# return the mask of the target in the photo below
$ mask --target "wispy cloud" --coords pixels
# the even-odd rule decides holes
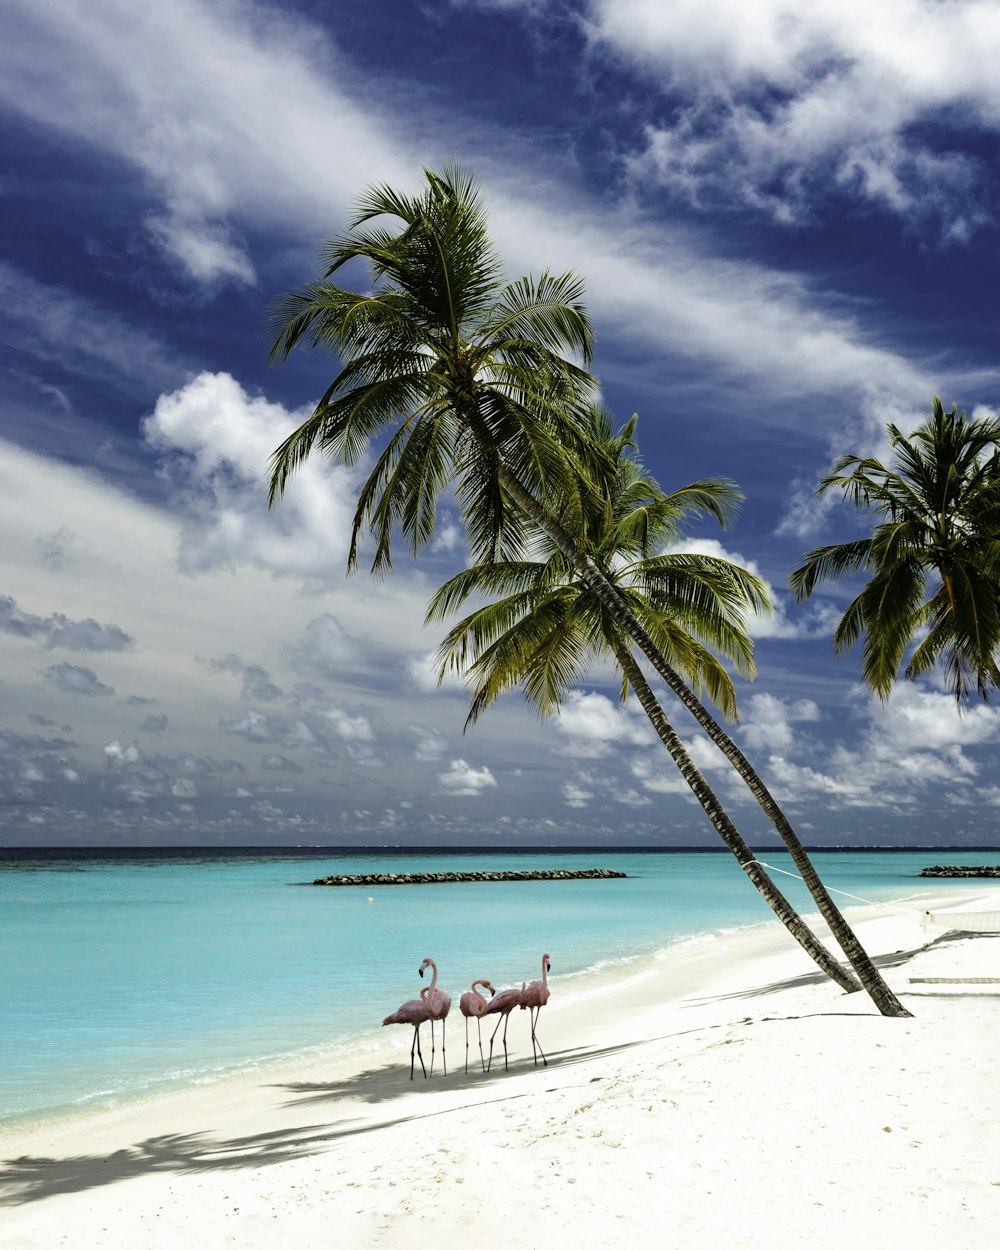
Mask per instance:
[[[916,224],[931,224],[945,240],[963,243],[992,218],[989,167],[966,144],[962,129],[970,123],[993,133],[1000,127],[1000,88],[993,70],[1000,48],[1000,12],[985,0],[888,0],[873,7],[860,0],[817,0],[805,6],[790,0],[717,0],[709,6],[690,0],[589,0],[592,38],[648,75],[672,103],[670,123],[649,119],[644,149],[630,161],[634,178],[656,180],[696,205],[753,208],[783,223],[801,223],[833,194],[845,195]]]

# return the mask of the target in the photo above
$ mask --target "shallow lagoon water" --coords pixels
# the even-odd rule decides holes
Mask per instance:
[[[771,922],[772,916],[729,854],[676,851],[362,851],[282,848],[219,852],[3,852],[0,862],[0,986],[3,1008],[0,1036],[0,1121],[19,1121],[127,1100],[330,1047],[371,1045],[384,1015],[420,990],[417,967],[426,954],[439,961],[442,985],[456,997],[477,977],[489,977],[499,986],[537,977],[542,952],[552,954],[554,991],[576,985],[596,967],[618,964],[727,928]],[[815,852],[813,858],[826,884],[870,902],[982,887],[976,882],[920,880],[919,869],[931,863],[998,863],[997,852]],[[316,877],[333,873],[526,868],[608,867],[628,873],[627,880],[318,888],[307,885]],[[790,899],[808,915],[813,906],[796,879],[774,873]],[[768,849],[759,858],[788,873],[792,867],[786,853]],[[834,895],[844,907],[858,900]]]

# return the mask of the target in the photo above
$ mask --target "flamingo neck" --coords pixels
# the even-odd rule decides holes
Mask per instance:
[[[547,989],[547,974],[548,958],[546,955],[542,960],[542,985],[543,989]]]
[[[429,995],[433,995],[433,993],[436,988],[438,973],[436,963],[431,959],[426,960],[432,969],[432,981],[428,991]]]

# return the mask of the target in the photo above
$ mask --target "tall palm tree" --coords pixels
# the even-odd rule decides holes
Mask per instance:
[[[398,528],[415,553],[433,536],[436,502],[445,485],[453,481],[474,558],[490,560],[521,550],[524,517],[546,534],[739,773],[779,833],[808,890],[869,995],[884,1015],[908,1015],[884,981],[830,897],[793,829],[749,761],[666,659],[581,544],[585,539],[586,508],[570,506],[567,529],[541,501],[544,489],[584,500],[592,485],[582,467],[594,463],[581,434],[578,412],[597,384],[571,357],[589,362],[592,337],[579,279],[571,274],[503,283],[474,180],[456,169],[427,174],[423,194],[409,197],[384,186],[366,192],[347,234],[327,245],[325,278],[279,301],[273,358],[283,359],[298,346],[327,349],[346,361],[312,414],[272,457],[271,504],[281,496],[290,473],[315,449],[354,464],[374,438],[388,439],[357,500],[348,567],[356,565],[358,537],[366,529],[376,536],[375,571],[390,567],[392,535]],[[355,259],[369,262],[375,289],[359,294],[328,281],[342,266]],[[395,232],[373,222],[385,216],[401,223]]]
[[[622,673],[622,700],[634,690],[654,729],[713,824],[768,905],[819,967],[849,993],[861,988],[809,929],[757,860],[694,763],[654,695],[632,651],[632,641],[543,532],[527,533],[535,557],[478,564],[452,578],[433,595],[426,623],[448,617],[475,596],[493,599],[453,626],[439,649],[441,679],[450,668],[468,678],[473,694],[467,726],[502,695],[521,685],[527,698],[544,717],[558,713],[568,690],[594,662],[610,661]],[[735,699],[731,678],[713,652],[718,650],[744,677],[754,675],[753,647],[745,627],[744,613],[769,607],[765,585],[752,574],[725,560],[697,554],[659,553],[663,545],[681,537],[687,519],[705,511],[724,524],[739,497],[730,483],[710,478],[664,495],[633,453],[634,417],[617,437],[606,414],[595,409],[589,432],[594,445],[604,449],[615,473],[605,479],[602,497],[591,496],[588,549],[595,562],[670,662],[734,720]]]
[[[1000,425],[993,417],[969,420],[954,407],[946,413],[939,398],[934,398],[931,416],[907,439],[894,424],[887,424],[893,458],[887,468],[879,459],[848,454],[839,458],[817,493],[839,486],[846,498],[873,518],[871,537],[811,550],[789,580],[799,599],[806,599],[822,581],[868,572],[871,577],[845,611],[834,634],[834,645],[841,655],[863,638],[863,678],[882,701],[887,700],[911,643],[923,632],[905,667],[905,677],[913,679],[942,663],[949,687],[961,708],[970,701],[974,689],[985,702],[1000,683],[997,659],[1000,642]]]

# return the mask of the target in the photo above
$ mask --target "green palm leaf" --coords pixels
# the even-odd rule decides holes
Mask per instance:
[[[1000,423],[988,417],[969,420],[954,407],[947,412],[935,397],[931,416],[909,437],[892,424],[887,425],[894,460],[887,466],[872,457],[842,456],[820,484],[819,492],[835,487],[873,520],[871,536],[861,541],[814,549],[791,575],[790,584],[800,599],[808,597],[821,582],[863,572],[872,576],[844,613],[833,637],[841,654],[863,639],[862,676],[880,698],[887,699],[909,649],[913,648],[904,675],[913,680],[939,664],[960,707],[967,705],[975,691],[986,701],[997,686],[997,658],[1000,640]]]

